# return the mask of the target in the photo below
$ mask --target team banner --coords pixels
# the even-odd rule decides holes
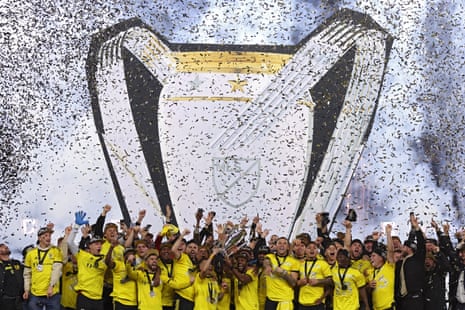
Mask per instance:
[[[167,41],[138,19],[128,20],[98,33],[93,38],[87,64],[87,71],[95,121],[101,145],[124,218],[130,221],[129,210],[136,207],[152,208],[161,218],[168,204],[173,209],[174,219],[180,226],[191,227],[197,208],[213,210],[224,220],[239,221],[241,217],[259,215],[276,234],[290,235],[310,229],[316,212],[329,212],[331,217],[337,213],[370,131],[392,41],[392,37],[367,15],[345,9],[335,14],[295,46],[179,44]]]

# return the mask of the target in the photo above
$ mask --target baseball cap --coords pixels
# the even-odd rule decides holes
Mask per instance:
[[[155,256],[159,257],[159,251],[155,249],[150,249],[152,250],[147,251],[145,258],[146,261],[150,256],[156,255]]]
[[[136,253],[136,250],[133,248],[126,248],[124,252],[123,256],[125,256],[131,253],[134,254]]]
[[[176,226],[172,224],[165,224],[163,227],[161,232],[160,233],[161,236],[167,236],[168,238],[177,234],[178,232],[179,234],[179,228]]]
[[[267,254],[271,252],[270,248],[267,246],[260,246],[258,250],[258,253],[263,253]]]
[[[415,251],[417,250],[417,244],[413,241],[407,240],[404,242],[404,246],[406,246],[410,248]]]
[[[88,243],[89,244],[91,244],[97,242],[103,242],[103,239],[99,236],[92,236]]]
[[[43,227],[39,229],[37,234],[38,236],[38,237],[46,233],[50,233],[50,234],[54,232],[53,230],[47,227]]]
[[[351,243],[351,244],[358,243],[363,246],[363,242],[359,239],[353,239]]]
[[[385,260],[387,259],[387,255],[386,251],[382,248],[380,247],[376,247],[378,248],[373,249],[373,253],[375,253],[380,256]]]

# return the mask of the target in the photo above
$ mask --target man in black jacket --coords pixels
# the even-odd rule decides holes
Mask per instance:
[[[449,234],[449,226],[446,222],[443,226],[443,232],[441,232],[437,224],[433,222],[433,225],[438,233],[439,237],[439,245],[441,249],[449,259],[450,264],[449,283],[449,310],[465,310],[465,287],[464,283],[465,273],[465,243],[461,242],[457,245],[457,249],[454,249]]]
[[[17,310],[22,309],[22,297],[24,284],[23,279],[23,268],[20,262],[14,259],[10,259],[11,252],[6,244],[0,244],[0,309],[5,310]]]
[[[425,283],[425,270],[424,265],[426,254],[425,239],[415,215],[411,212],[410,217],[411,229],[408,240],[404,242],[403,251],[403,259],[396,263],[396,268],[395,287],[397,310],[424,310],[424,301],[423,290]]]
[[[425,264],[426,275],[424,292],[425,302],[425,310],[447,310],[446,301],[446,276],[450,269],[449,260],[441,250],[438,245],[433,245],[431,251],[428,251],[426,255]]]

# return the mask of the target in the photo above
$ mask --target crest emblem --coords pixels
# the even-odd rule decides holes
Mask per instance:
[[[220,199],[228,205],[234,207],[238,207],[249,201],[257,191],[258,189],[260,178],[260,159],[240,158],[213,158],[212,168],[213,178],[213,184],[216,193]]]
[[[234,46],[174,44],[167,42],[139,20],[132,20],[115,26],[94,37],[88,62],[88,75],[96,126],[124,217],[129,219],[128,206],[151,205],[160,216],[167,204],[171,205],[178,222],[192,223],[191,215],[199,207],[214,210],[226,219],[238,220],[244,215],[258,215],[278,234],[294,233],[309,227],[314,217],[308,213],[323,212],[335,214],[357,163],[370,130],[392,38],[367,16],[345,9],[328,20],[297,46]]]

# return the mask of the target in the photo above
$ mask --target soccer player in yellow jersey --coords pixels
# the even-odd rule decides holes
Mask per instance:
[[[146,241],[142,239],[140,239],[135,241],[134,240],[134,244],[136,252],[136,265],[138,266],[144,262],[145,260],[145,256],[149,250],[148,245]]]
[[[102,245],[102,240],[100,237],[96,236],[91,237],[86,249],[78,249],[74,241],[77,230],[76,225],[75,228],[71,234],[68,241],[68,246],[72,254],[76,256],[78,269],[77,282],[75,289],[78,293],[76,308],[90,310],[99,309],[103,309],[103,301],[102,297],[103,289],[104,276],[107,266],[104,256],[100,254]]]
[[[113,273],[113,290],[111,294],[113,300],[114,306],[114,310],[137,310],[137,285],[134,280],[129,278],[126,268],[126,263],[130,255],[136,255],[136,250],[132,248],[127,248],[124,253],[124,261],[116,260],[110,260],[109,267]]]
[[[74,288],[77,282],[77,263],[74,255],[69,261],[64,264],[62,269],[61,288],[61,306],[65,309],[75,309],[76,305],[77,298],[77,294]]]
[[[158,263],[161,270],[161,274],[166,277],[168,282],[173,276],[174,265],[173,260],[173,254],[171,250],[172,246],[171,242],[165,242],[160,245],[160,258]],[[162,292],[162,300],[163,310],[174,310],[174,302],[175,294],[174,290],[171,286],[167,285],[163,285]]]
[[[167,281],[166,278],[162,280],[160,267],[158,266],[159,252],[155,249],[151,249],[146,254],[144,267],[135,267],[131,264],[135,261],[135,255],[129,255],[126,266],[129,277],[137,282],[138,310],[162,310],[162,290],[163,282]]]
[[[200,272],[196,276],[193,287],[194,289],[194,310],[216,310],[218,302],[222,299],[224,293],[218,282],[213,266],[211,263],[216,254],[218,254],[220,250],[219,248],[215,248],[210,256],[207,260],[203,260],[200,265]]]
[[[76,305],[77,298],[77,294],[73,287],[77,284],[77,264],[76,257],[69,252],[67,242],[70,234],[72,230],[72,226],[65,227],[65,234],[63,238],[59,238],[57,244],[61,251],[63,255],[63,264],[61,282],[61,303],[62,309],[75,309]]]
[[[263,310],[265,309],[266,297],[266,277],[264,271],[264,262],[266,255],[270,253],[270,249],[268,246],[264,245],[259,248],[257,254],[257,262],[258,284],[258,296],[259,310]]]
[[[357,270],[351,267],[351,264],[349,252],[345,249],[339,249],[337,255],[337,266],[332,269],[332,278],[334,287],[333,296],[333,310],[356,310],[360,308],[360,299],[363,303],[366,310],[370,310],[365,288],[366,282],[364,276]]]
[[[314,242],[310,241],[306,248],[306,259],[300,263],[300,270],[299,279],[296,286],[300,287],[298,299],[299,310],[324,310],[325,293],[325,289],[329,287],[332,283],[332,276],[329,264],[326,261],[318,259],[319,251],[318,245]]]
[[[60,249],[51,245],[51,236],[53,231],[51,227],[46,227],[40,228],[38,232],[38,243],[37,247],[29,251],[25,257],[24,266],[24,292],[23,296],[24,300],[28,300],[29,309],[33,310],[54,309],[60,309],[59,279],[61,275],[63,258]]]
[[[265,310],[273,310],[277,309],[282,310],[292,310],[293,308],[294,290],[298,277],[300,266],[299,261],[289,255],[289,241],[284,237],[280,237],[276,242],[276,253],[266,255],[264,262],[264,271],[266,278],[266,295]]]
[[[89,241],[89,227],[88,222],[84,219],[86,215],[83,211],[79,211],[75,213],[75,224],[71,233],[68,239],[68,247],[72,254],[76,256],[78,269],[77,282],[75,289],[78,293],[77,302],[77,309],[93,310],[96,309],[104,309],[103,292],[104,276],[107,269],[107,265],[111,260],[112,250],[112,246],[106,256],[101,253],[103,241],[100,236],[91,236]],[[88,240],[87,244],[80,243],[80,248],[75,244],[74,240],[79,228],[82,225],[86,225],[81,228],[82,235],[82,239]]]
[[[294,258],[295,258],[301,262],[305,261],[305,257],[306,247],[308,244],[310,242],[302,238],[296,238],[292,243],[292,251]]]
[[[174,256],[173,260],[174,264],[173,269],[174,269],[172,278],[166,283],[176,291],[178,302],[178,308],[181,310],[192,310],[194,307],[194,290],[193,285],[196,274],[196,267],[188,255],[184,253],[185,245],[184,237],[190,234],[190,230],[185,229],[179,236],[175,243],[173,245],[172,249]]]
[[[394,302],[395,282],[395,272],[394,249],[391,234],[392,230],[392,225],[386,225],[385,229],[387,238],[387,251],[380,247],[375,247],[371,255],[371,260],[372,268],[367,272],[366,276],[368,283],[368,292],[371,293],[373,308],[375,310],[382,310],[393,309]]]
[[[352,222],[346,220],[342,223],[346,228],[344,243],[344,248],[348,250],[350,254],[351,260],[351,267],[356,269],[363,274],[372,267],[369,260],[363,257],[364,251],[364,245],[360,239],[352,239]]]
[[[124,252],[125,248],[119,243],[118,236],[118,226],[114,223],[109,223],[105,224],[104,233],[104,237],[102,246],[101,250],[101,254],[106,256],[110,248],[113,244],[112,255],[112,260],[116,261],[124,262]],[[113,309],[113,301],[111,295],[113,287],[113,273],[109,271],[105,273],[104,282],[103,294],[104,304],[105,310]]]
[[[259,307],[257,295],[258,287],[258,273],[256,267],[249,267],[248,264],[250,258],[247,251],[240,251],[235,257],[236,259],[236,266],[232,266],[231,272],[232,270],[234,285],[234,302],[236,310],[258,310]]]

